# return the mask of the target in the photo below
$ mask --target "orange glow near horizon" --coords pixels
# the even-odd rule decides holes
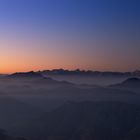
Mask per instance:
[[[8,73],[45,70],[48,69],[66,69],[73,70],[75,69],[99,71],[134,71],[140,69],[140,45],[139,14],[140,13],[139,2],[130,0],[129,2],[121,1],[115,1],[111,0],[107,2],[102,0],[102,2],[95,0],[73,0],[65,0],[61,1],[55,0],[53,2],[50,0],[26,0],[22,1],[16,0],[0,0],[0,22],[0,73]]]
[[[12,38],[10,39],[0,39],[0,45],[1,49],[0,54],[0,73],[12,73],[17,72],[36,71],[50,69],[60,69],[60,68],[72,70],[76,69],[87,70],[111,71],[132,71],[139,68],[139,67],[138,63],[134,63],[134,61],[138,58],[136,58],[132,61],[130,57],[124,57],[124,55],[118,57],[118,54],[115,53],[111,54],[113,52],[109,52],[110,54],[104,50],[95,48],[97,49],[96,50],[84,47],[82,47],[82,43],[78,44],[74,42],[69,42],[69,45],[68,43],[63,41],[64,40],[59,40],[55,39],[55,41],[43,41],[39,39],[29,40],[16,38],[16,39]],[[97,45],[98,46],[99,45],[95,43],[95,45]],[[117,63],[120,62],[122,63]],[[130,63],[125,63],[128,62]]]

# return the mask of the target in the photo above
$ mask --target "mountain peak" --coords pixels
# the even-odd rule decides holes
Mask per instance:
[[[41,74],[37,72],[32,71],[28,72],[20,72],[14,73],[8,76],[15,78],[39,78],[43,77],[42,74]]]
[[[135,77],[131,78],[129,78],[122,83],[140,83],[140,79]]]
[[[113,85],[110,86],[112,87],[119,87],[132,88],[140,88],[140,79],[135,77],[131,77],[133,78],[129,78],[124,81],[121,83]]]

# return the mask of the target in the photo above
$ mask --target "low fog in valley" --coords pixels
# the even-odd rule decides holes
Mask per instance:
[[[29,72],[25,73],[17,73],[9,75],[0,75],[0,113],[1,111],[0,120],[0,138],[3,137],[2,140],[16,139],[39,140],[101,140],[105,139],[110,140],[136,140],[140,137],[139,133],[140,119],[140,81],[139,77],[123,76],[110,76],[102,76],[98,77],[92,76],[72,75],[74,76],[66,75],[48,75],[41,72]],[[107,85],[102,83],[109,83]]]

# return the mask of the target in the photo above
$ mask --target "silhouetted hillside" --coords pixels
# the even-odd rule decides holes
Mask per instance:
[[[129,84],[133,85],[131,84],[136,85],[140,85],[140,79],[138,78],[130,78],[128,79],[121,84],[124,84],[129,85]]]
[[[115,72],[107,71],[103,72],[99,71],[95,71],[87,70],[88,71],[78,69],[76,70],[69,70],[59,69],[55,69],[53,70],[47,70],[41,71],[39,72],[43,74],[54,75],[84,75],[89,76],[87,75],[92,76],[114,76],[118,77],[122,76],[127,77],[136,76],[140,77],[140,71],[138,70],[137,70],[133,72]]]
[[[40,75],[40,73],[31,71],[32,72],[26,72],[16,73],[9,75],[9,77],[16,78],[42,78],[43,77],[41,73]]]
[[[124,87],[129,88],[140,88],[140,79],[138,78],[134,78],[136,77],[132,78],[129,78],[123,82],[119,84],[113,85],[111,86],[116,87],[123,87],[126,88]]]
[[[28,140],[22,137],[14,137],[7,134],[6,131],[5,131],[1,129],[0,130],[0,140]]]
[[[25,121],[32,118],[38,114],[39,116],[41,112],[42,113],[39,109],[35,108],[30,105],[13,98],[4,96],[5,97],[1,96],[3,97],[0,97],[0,127],[5,129],[9,129],[17,125],[17,126],[24,123],[24,121]]]
[[[140,139],[140,136],[136,137],[137,134],[138,136],[138,129],[140,125],[140,110],[139,106],[131,104],[124,103],[118,102],[96,102],[98,103],[90,102],[83,102],[79,103],[69,102],[54,111],[45,114],[42,117],[35,120],[29,125],[27,125],[27,133],[23,135],[27,135],[33,140],[38,140],[42,139],[53,140],[136,140]]]
[[[7,75],[2,77],[1,79],[0,77],[0,84],[6,86],[9,90],[9,88],[14,89],[20,89],[20,91],[25,90],[23,89],[25,88],[37,87],[42,86],[50,86],[48,85],[56,86],[73,85],[72,83],[65,81],[58,81],[48,77],[44,77],[41,73],[37,72],[36,72],[30,71],[32,72],[16,73],[12,74],[7,76]],[[22,87],[22,90],[21,89]]]

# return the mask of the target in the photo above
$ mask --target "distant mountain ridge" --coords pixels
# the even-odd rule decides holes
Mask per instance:
[[[8,75],[8,77],[17,78],[43,78],[43,75],[40,73],[32,71],[28,72],[20,72],[14,73],[10,75]]]
[[[15,76],[19,77],[22,76],[26,76],[28,75],[29,77],[34,76],[43,76],[43,74],[54,75],[82,75],[97,76],[128,76],[135,77],[133,76],[140,77],[140,70],[138,70],[131,72],[123,72],[107,71],[99,71],[85,70],[75,69],[77,70],[72,70],[58,69],[54,69],[52,70],[46,70],[34,72],[35,71],[25,72],[17,72],[10,75],[10,76],[14,77]],[[0,76],[4,76],[7,74],[0,74]]]
[[[126,76],[130,77],[128,76],[134,77],[132,76],[140,77],[140,70],[137,70],[133,72],[115,72],[107,71],[103,72],[99,71],[83,70],[78,69],[76,70],[72,70],[56,69],[52,69],[54,70],[50,70],[38,71],[43,74],[54,75],[82,75],[97,76]]]
[[[39,72],[29,71],[31,72],[20,72],[14,73],[10,75],[3,76],[2,80],[15,80],[16,83],[17,80],[21,80],[19,81],[24,84],[25,83],[27,84],[28,81],[28,84],[39,85],[73,85],[75,84],[62,80],[64,81],[58,81],[54,79],[47,76],[43,76],[43,74]]]

